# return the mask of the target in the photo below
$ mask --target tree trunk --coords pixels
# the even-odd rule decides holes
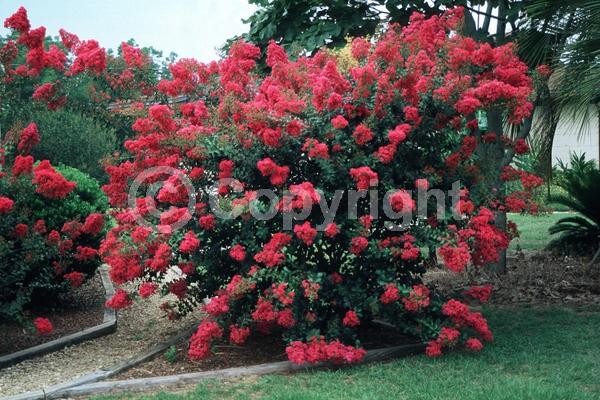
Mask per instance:
[[[489,132],[497,133],[498,138],[488,154],[486,162],[490,163],[491,167],[496,170],[501,170],[503,166],[505,154],[504,145],[500,139],[503,132],[503,117],[502,112],[498,109],[490,109],[487,114]],[[504,275],[507,271],[507,259],[506,250],[501,250],[499,256],[498,262],[489,264],[487,267],[488,271]],[[504,182],[498,177],[492,182],[491,189],[499,199],[504,199],[506,190]],[[495,223],[496,227],[506,233],[507,221],[507,216],[505,211],[495,211]]]
[[[487,270],[494,273],[499,274],[507,274],[507,251],[502,249],[499,253],[499,260],[495,263],[491,263],[487,265]],[[496,227],[506,233],[507,225],[507,213],[504,211],[494,211],[495,219],[495,223]]]

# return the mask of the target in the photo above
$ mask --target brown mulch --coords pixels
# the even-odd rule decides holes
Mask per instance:
[[[104,303],[104,289],[99,275],[96,275],[80,287],[73,290],[64,300],[62,309],[49,311],[39,315],[28,315],[27,318],[31,320],[36,317],[44,317],[49,319],[53,325],[53,332],[46,336],[40,336],[36,334],[33,326],[25,326],[12,322],[0,323],[0,355],[8,354],[47,342],[82,330],[103,323]]]
[[[427,274],[428,281],[434,284],[443,292],[449,295],[455,295],[474,285],[492,284],[494,289],[489,304],[499,304],[563,305],[573,307],[600,307],[600,265],[596,265],[589,269],[588,265],[590,257],[580,257],[558,256],[546,252],[517,253],[508,258],[508,273],[504,275],[497,275],[488,273],[483,269],[472,270],[468,273],[457,274],[444,270],[435,270]]]
[[[239,346],[227,344],[218,344],[213,347],[213,354],[205,359],[198,361],[190,361],[187,356],[188,346],[188,340],[182,341],[175,345],[176,353],[167,356],[168,351],[160,354],[151,360],[134,367],[110,379],[117,380],[172,375],[254,365],[287,360],[285,349],[286,345],[280,336],[274,335],[252,335],[243,346]],[[359,333],[359,338],[366,349],[380,348],[417,343],[417,339],[401,334],[387,327],[370,325],[364,327]]]

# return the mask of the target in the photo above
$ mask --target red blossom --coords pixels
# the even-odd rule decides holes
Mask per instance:
[[[72,287],[78,287],[82,285],[85,279],[85,275],[84,274],[80,272],[75,271],[64,275],[62,277],[69,281]]]
[[[168,289],[170,293],[174,294],[177,298],[181,299],[185,297],[186,296],[188,287],[187,282],[185,279],[177,279],[169,284]]]
[[[237,244],[233,246],[232,247],[229,252],[230,257],[236,261],[240,262],[244,261],[246,257],[246,253],[245,249],[242,245],[238,244]]]
[[[36,123],[31,122],[27,127],[23,129],[20,135],[19,142],[17,148],[20,152],[25,153],[25,154],[30,152],[33,146],[37,145],[40,141],[40,137]]]
[[[104,226],[104,218],[102,214],[98,213],[92,213],[86,217],[84,224],[81,228],[81,232],[90,235],[95,235],[99,234],[102,230]]]
[[[396,285],[390,283],[385,286],[385,290],[384,292],[380,297],[380,301],[384,304],[389,304],[399,300],[400,296],[399,291]]]
[[[491,296],[493,290],[493,286],[491,284],[487,284],[482,286],[474,286],[463,292],[464,295],[472,298],[484,303],[488,302]]]
[[[350,327],[354,327],[359,325],[360,324],[360,320],[358,316],[355,311],[351,310],[350,310],[348,311],[347,311],[344,317],[342,322],[344,326]]]
[[[35,328],[38,335],[41,336],[46,336],[52,333],[53,329],[53,326],[50,320],[46,318],[38,317],[33,320],[33,324]]]
[[[445,245],[438,250],[439,253],[443,261],[445,266],[452,271],[457,272],[462,272],[471,260],[470,252],[466,244],[462,243],[457,247],[449,245]]]
[[[350,174],[353,180],[356,182],[358,190],[366,190],[370,188],[378,185],[378,175],[368,167],[364,166],[363,167],[355,168],[350,168]]]
[[[343,129],[348,126],[348,122],[343,116],[339,115],[334,118],[331,121],[332,124],[335,129]]]
[[[317,234],[317,230],[311,226],[309,222],[305,221],[303,224],[294,226],[294,234],[308,246],[312,245]]]
[[[191,360],[199,360],[207,357],[210,353],[210,344],[214,339],[222,337],[223,333],[223,329],[214,321],[205,320],[200,323],[197,330],[191,338],[188,354]]]
[[[119,288],[115,293],[110,299],[106,301],[105,305],[110,308],[115,309],[122,309],[128,307],[132,305],[132,301],[129,296],[127,292]]]
[[[17,155],[14,161],[12,171],[12,176],[17,177],[21,175],[27,175],[32,173],[33,168],[34,160],[32,156],[25,156]]]
[[[0,214],[6,214],[10,212],[13,208],[14,202],[13,200],[9,198],[4,196],[0,196]]]
[[[369,245],[368,241],[365,237],[359,236],[357,237],[352,238],[350,247],[349,251],[353,254],[358,255],[362,253],[368,246]]]
[[[230,337],[229,335],[230,342],[237,345],[241,345],[245,343],[247,339],[250,334],[250,329],[247,327],[239,327],[236,325],[232,325],[229,327],[230,333]]]
[[[392,194],[389,198],[389,202],[393,211],[398,212],[402,212],[404,213],[413,211],[415,208],[415,203],[410,193],[404,190],[400,190]]]
[[[185,235],[179,246],[179,250],[183,253],[190,254],[194,252],[198,249],[200,245],[200,241],[196,235],[193,231],[188,231]]]
[[[337,364],[345,364],[356,363],[362,360],[366,352],[364,349],[356,348],[351,346],[347,346],[336,340],[328,343],[322,338],[313,337],[307,344],[299,341],[294,341],[286,348],[286,352],[290,361],[297,364],[314,364],[320,362],[328,361]]]
[[[147,298],[154,294],[157,288],[157,284],[150,282],[143,282],[140,286],[138,290],[139,295],[143,298]]]
[[[466,347],[471,350],[477,352],[483,349],[483,345],[480,340],[479,340],[475,338],[469,338],[471,339],[467,339],[465,343]]]
[[[373,139],[373,134],[372,132],[366,125],[360,124],[355,129],[353,133],[353,137],[358,145],[364,145]]]
[[[68,181],[50,165],[49,161],[43,159],[34,169],[34,177],[31,182],[36,186],[36,192],[47,198],[54,199],[62,199],[72,192],[76,185],[76,183]]]
[[[27,10],[21,6],[16,12],[9,17],[5,19],[4,23],[4,27],[16,30],[22,34],[28,32],[31,26],[27,15]]]
[[[524,154],[528,152],[529,152],[529,146],[525,140],[526,139],[521,138],[516,141],[514,145],[514,149],[516,154]]]
[[[437,341],[430,341],[427,346],[425,351],[427,356],[430,357],[438,357],[442,355],[442,345]]]

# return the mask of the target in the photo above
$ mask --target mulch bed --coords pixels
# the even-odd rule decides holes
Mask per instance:
[[[559,257],[548,253],[520,253],[509,259],[507,274],[499,276],[487,273],[482,269],[468,273],[458,274],[442,269],[430,271],[425,278],[445,294],[456,295],[473,285],[493,284],[494,290],[490,303],[499,305],[506,304],[562,304],[570,306],[600,307],[600,268],[596,267],[590,272],[587,268],[588,258]],[[284,341],[274,336],[255,335],[250,337],[247,343],[242,347],[226,344],[215,345],[212,357],[196,362],[191,361],[187,358],[188,340],[175,344],[176,353],[167,358],[166,352],[111,379],[116,380],[170,375],[235,367],[287,360]],[[393,330],[376,325],[363,328],[359,336],[365,348],[370,349],[417,343],[415,339],[399,334]]]
[[[213,347],[213,354],[204,360],[196,361],[190,361],[187,356],[188,346],[188,339],[175,344],[176,352],[175,360],[167,356],[168,351],[158,355],[150,361],[143,363],[115,376],[109,380],[119,380],[180,374],[254,365],[288,360],[285,351],[286,345],[283,340],[275,335],[268,336],[256,334],[249,337],[247,342],[242,346],[223,344],[218,344]],[[370,325],[363,328],[359,333],[359,339],[367,350],[401,345],[418,343],[417,339],[401,334],[389,328],[378,325]]]
[[[33,327],[27,327],[11,322],[0,323],[0,355],[8,354],[47,342],[103,323],[104,301],[105,295],[100,276],[96,274],[93,278],[80,287],[75,289],[64,299],[64,307],[60,310],[49,310],[43,314],[27,317],[32,319],[38,315],[50,319],[53,325],[53,332],[46,336],[38,336],[34,331]]]
[[[489,304],[499,304],[562,305],[572,307],[600,307],[600,264],[588,269],[589,257],[558,256],[547,252],[531,252],[529,253],[518,253],[508,261],[508,272],[504,275],[496,275],[487,273],[484,269],[478,269],[470,273],[456,274],[442,269],[429,272],[426,277],[443,292],[449,295],[456,295],[473,285],[491,284],[495,287]]]

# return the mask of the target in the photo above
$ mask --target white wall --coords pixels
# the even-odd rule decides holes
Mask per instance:
[[[578,154],[585,153],[587,159],[592,159],[598,162],[600,155],[600,149],[599,144],[600,134],[599,130],[600,124],[597,107],[590,105],[587,111],[587,119],[581,126],[581,117],[575,117],[572,110],[564,110],[560,118],[555,134],[552,151],[552,155],[553,165],[557,165],[559,159],[568,164],[570,158],[569,154],[574,152]],[[533,135],[535,134],[536,120],[534,113]]]
[[[566,110],[561,116],[555,135],[552,152],[553,160],[554,165],[560,159],[566,162],[569,158],[569,152],[586,153],[586,159],[593,159],[598,161],[600,153],[599,142],[600,135],[599,131],[600,123],[597,108],[590,105],[588,109],[588,119],[582,127],[580,121],[576,121],[576,118],[570,114],[570,110]]]

